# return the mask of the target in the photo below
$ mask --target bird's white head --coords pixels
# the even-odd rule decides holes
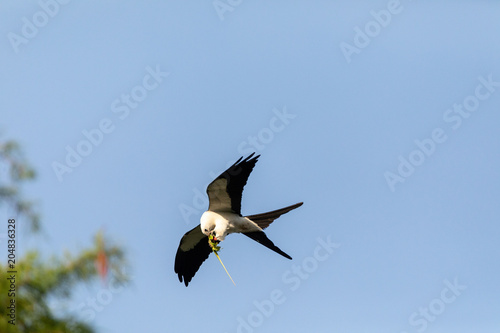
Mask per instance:
[[[208,236],[212,233],[214,233],[214,230],[216,226],[216,222],[212,215],[210,214],[206,214],[210,212],[205,212],[202,216],[200,220],[200,226],[202,233]]]
[[[206,235],[206,236],[213,235],[215,240],[223,241],[226,235],[227,224],[225,220],[221,218],[219,214],[210,211],[206,211],[202,216],[200,220],[200,226],[202,233]]]

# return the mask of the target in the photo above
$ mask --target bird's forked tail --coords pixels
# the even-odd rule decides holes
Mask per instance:
[[[266,228],[276,219],[282,215],[296,208],[300,207],[303,203],[302,202],[280,209],[265,213],[248,216],[245,218],[249,219],[258,225],[262,229]],[[259,231],[243,232],[243,234],[257,242],[263,245],[285,257],[289,259],[293,259],[291,257],[276,246],[266,235],[262,230]]]

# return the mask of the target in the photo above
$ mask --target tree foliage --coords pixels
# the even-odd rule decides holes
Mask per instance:
[[[39,215],[36,210],[34,202],[25,199],[21,193],[21,187],[26,182],[34,179],[36,175],[35,171],[26,160],[18,143],[12,140],[2,142],[0,139],[0,205],[4,207],[13,208],[17,216],[21,215],[27,218],[30,227],[29,229],[34,232],[38,231],[40,226]]]
[[[97,232],[92,247],[74,255],[67,253],[44,259],[36,249],[29,250],[20,259],[16,254],[15,269],[14,295],[12,292],[12,275],[7,263],[7,239],[0,239],[0,255],[5,258],[0,261],[0,332],[25,333],[65,333],[69,332],[80,333],[94,333],[95,329],[92,324],[84,321],[80,314],[62,310],[71,303],[72,293],[79,284],[95,282],[100,276],[104,280],[109,280],[115,284],[127,284],[128,278],[124,272],[127,265],[123,249],[117,246],[111,245],[109,240],[105,239],[102,232]],[[40,218],[33,203],[24,199],[21,193],[21,186],[24,182],[35,178],[35,172],[27,163],[15,141],[0,142],[0,163],[6,171],[0,180],[0,204],[12,207],[17,217],[21,216],[31,224],[30,230],[34,233],[40,229]],[[10,322],[8,305],[15,298],[15,326]],[[0,233],[5,232],[8,218],[4,218],[3,227]]]

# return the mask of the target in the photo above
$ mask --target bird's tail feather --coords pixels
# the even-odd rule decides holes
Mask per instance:
[[[295,204],[287,207],[272,211],[260,214],[251,215],[245,217],[256,223],[261,229],[265,229],[266,228],[276,219],[282,215],[290,211],[299,207],[304,203],[302,202]]]
[[[274,244],[266,235],[263,231],[252,231],[254,232],[249,232],[243,233],[243,234],[252,239],[263,245],[276,252],[289,259],[293,259],[291,257],[276,246]]]

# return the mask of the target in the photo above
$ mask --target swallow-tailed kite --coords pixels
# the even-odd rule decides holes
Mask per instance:
[[[289,259],[293,259],[276,246],[267,237],[263,230],[281,215],[301,206],[302,202],[280,209],[265,213],[246,216],[241,216],[241,201],[243,189],[251,172],[255,165],[260,155],[253,157],[254,153],[244,159],[240,158],[224,172],[208,185],[207,192],[209,199],[209,208],[201,217],[200,224],[189,231],[182,237],[176,254],[174,270],[178,275],[179,280],[187,286],[202,264],[208,257],[212,250],[209,244],[209,234],[217,242],[223,241],[228,234],[235,233],[241,233]]]

